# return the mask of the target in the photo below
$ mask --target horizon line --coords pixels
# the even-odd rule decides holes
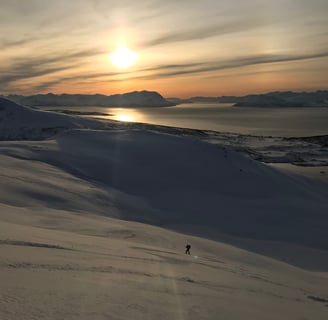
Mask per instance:
[[[136,90],[120,93],[107,94],[101,93],[65,93],[67,92],[59,93],[48,92],[46,93],[38,93],[27,95],[14,93],[8,94],[0,94],[0,97],[18,96],[25,97],[29,97],[39,95],[55,95],[59,96],[64,95],[79,95],[92,96],[96,95],[107,96],[107,97],[117,95],[123,95],[127,94],[144,92],[155,93],[160,94],[163,98],[170,99],[168,98],[182,99],[182,100],[201,97],[206,98],[231,97],[242,97],[250,95],[263,95],[273,93],[281,93],[285,92],[300,93],[314,93],[324,91],[328,91],[328,88],[322,89],[316,89],[288,90],[289,89],[283,90],[276,90],[261,92],[260,93],[256,92],[250,92],[245,94],[239,95],[230,94],[214,95],[192,95],[187,98],[181,98],[178,96],[164,96],[158,91],[144,89],[142,90]]]

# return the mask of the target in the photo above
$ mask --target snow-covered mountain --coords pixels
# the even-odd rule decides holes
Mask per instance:
[[[143,90],[145,91],[137,91],[121,94],[110,95],[110,96],[99,94],[88,95],[84,94],[66,94],[56,95],[51,93],[47,94],[41,94],[29,96],[11,95],[7,96],[6,98],[21,104],[29,106],[95,106],[118,107],[162,107],[175,105],[173,103],[166,100],[157,92],[149,91]]]
[[[286,92],[273,92],[265,94],[254,95],[250,95],[238,98],[236,101],[236,106],[255,107],[328,107],[328,91],[304,92],[292,92],[288,91]]]
[[[206,97],[198,96],[185,99],[173,98],[168,98],[169,101],[176,104],[183,103],[232,103],[236,106],[245,107],[328,107],[328,90],[320,90],[313,92],[300,92],[284,91],[272,92],[261,94],[254,94],[243,96],[228,96]]]

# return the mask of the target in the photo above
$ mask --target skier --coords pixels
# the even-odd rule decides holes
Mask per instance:
[[[189,254],[190,256],[190,249],[191,247],[188,243],[185,248],[186,248],[185,254]]]

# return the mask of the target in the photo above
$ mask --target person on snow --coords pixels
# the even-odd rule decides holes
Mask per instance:
[[[185,254],[189,254],[190,256],[190,249],[191,247],[188,243],[185,248],[186,248]]]

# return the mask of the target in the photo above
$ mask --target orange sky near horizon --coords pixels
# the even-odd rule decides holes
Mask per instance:
[[[167,97],[239,95],[282,90],[309,91],[328,88],[328,44],[326,40],[328,27],[328,1],[318,0],[310,2],[286,0],[267,1],[249,0],[231,0],[177,1],[141,0],[137,3],[131,0],[121,2],[106,0],[83,0],[76,2],[42,0],[14,0],[0,3],[0,28],[5,31],[0,38],[0,94],[75,93],[93,93],[111,94],[142,90],[156,91]],[[134,51],[137,57],[131,64],[121,60],[121,68],[111,62],[110,55],[122,46]]]

